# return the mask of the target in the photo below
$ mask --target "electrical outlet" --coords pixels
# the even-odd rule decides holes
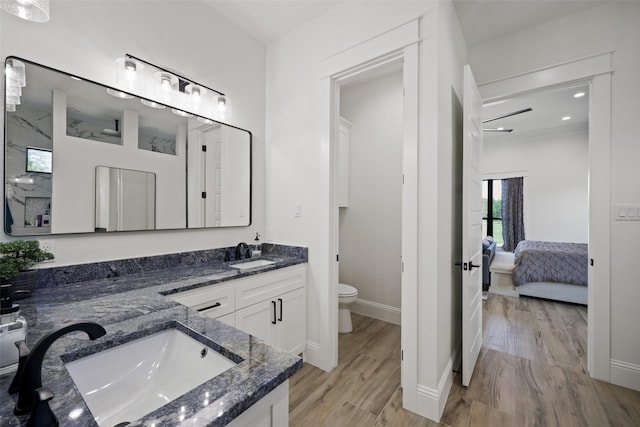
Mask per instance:
[[[55,241],[51,240],[40,240],[39,243],[40,248],[45,251],[49,252],[55,255]],[[51,262],[54,260],[48,260],[44,262]]]

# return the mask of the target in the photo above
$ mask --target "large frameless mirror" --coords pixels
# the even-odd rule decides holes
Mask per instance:
[[[6,59],[5,111],[5,232],[15,236],[75,233],[241,226],[249,226],[251,221],[251,132],[205,118],[195,116],[148,99],[136,97],[96,83],[15,57]],[[120,204],[113,202],[115,195],[140,198],[137,203]],[[129,177],[134,171],[145,171],[135,178]]]

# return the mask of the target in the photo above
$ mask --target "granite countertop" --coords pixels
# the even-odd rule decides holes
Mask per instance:
[[[108,348],[178,325],[182,329],[204,342],[210,340],[231,358],[241,362],[214,378],[137,421],[133,421],[129,426],[176,425],[189,421],[189,425],[216,426],[226,424],[286,380],[302,367],[302,359],[269,345],[257,338],[201,314],[171,300],[166,295],[307,262],[306,257],[266,256],[261,258],[277,261],[272,265],[242,271],[228,267],[234,263],[215,262],[204,265],[168,268],[37,289],[32,297],[18,301],[28,325],[27,343],[30,348],[44,335],[71,322],[82,321],[95,321],[106,329],[107,335],[91,342],[83,332],[71,333],[57,340],[49,349],[44,361],[42,373],[43,384],[56,395],[49,404],[63,426],[86,426],[97,425],[63,364],[88,353]],[[13,374],[0,377],[0,426],[20,426],[26,423],[28,416],[16,417],[12,412],[18,394],[9,395],[6,391],[12,378]]]

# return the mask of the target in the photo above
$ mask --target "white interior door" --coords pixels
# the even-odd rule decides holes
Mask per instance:
[[[464,107],[463,130],[463,181],[462,224],[463,228],[462,247],[463,258],[462,323],[463,334],[462,341],[462,382],[464,386],[468,386],[470,382],[482,344],[482,255],[481,246],[482,236],[481,228],[482,214],[481,209],[482,201],[480,161],[482,149],[482,101],[474,77],[468,64],[464,69]]]

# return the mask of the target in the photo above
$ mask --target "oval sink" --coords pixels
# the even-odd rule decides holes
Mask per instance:
[[[240,269],[240,270],[249,269],[253,268],[266,266],[270,265],[275,264],[275,261],[265,260],[253,260],[255,261],[250,261],[238,263],[236,264],[230,265],[231,268]]]
[[[174,327],[65,364],[67,369],[99,426],[112,426],[125,422],[132,422],[161,407],[194,388],[222,373],[237,364],[207,346],[175,328]]]

